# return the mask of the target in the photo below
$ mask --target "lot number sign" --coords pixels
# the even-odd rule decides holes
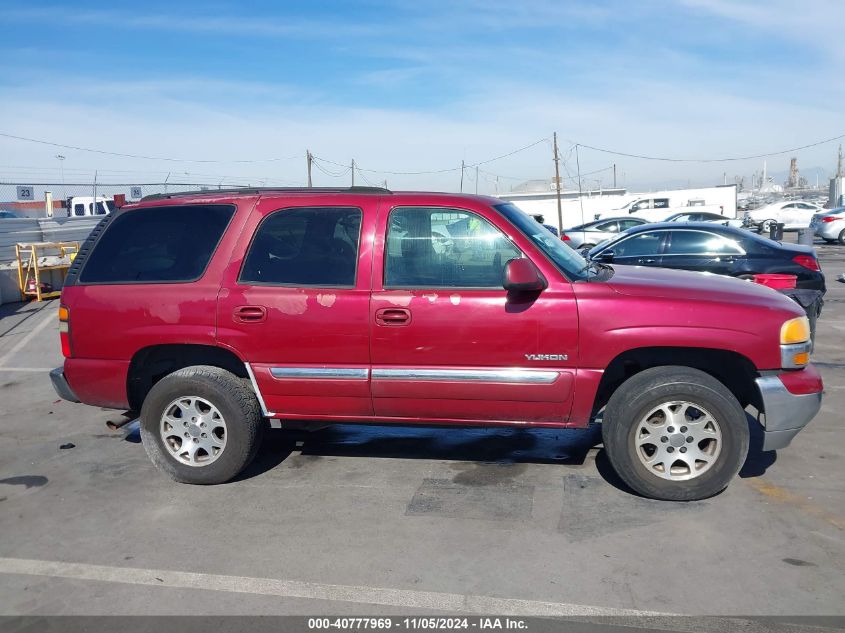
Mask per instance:
[[[23,201],[34,201],[34,187],[32,186],[19,185],[16,187],[17,195],[17,199]]]

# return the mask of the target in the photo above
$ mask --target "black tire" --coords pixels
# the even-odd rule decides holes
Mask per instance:
[[[260,406],[250,384],[227,371],[213,366],[193,366],[176,371],[161,379],[149,392],[142,405],[140,420],[140,431],[143,444],[149,457],[157,467],[178,482],[194,484],[218,484],[228,481],[240,473],[253,459],[259,449],[264,427]],[[200,397],[215,406],[225,421],[226,443],[220,455],[206,465],[187,465],[178,460],[165,445],[160,432],[162,417],[167,407],[181,397]]]
[[[602,425],[604,448],[615,471],[634,491],[648,498],[672,501],[688,501],[704,499],[721,492],[738,473],[746,458],[749,444],[749,431],[745,412],[733,394],[722,383],[702,371],[682,366],[664,366],[645,370],[631,377],[616,390],[607,404]],[[638,457],[635,442],[638,424],[650,411],[664,403],[683,400],[695,404],[710,412],[721,432],[721,450],[709,469],[686,481],[675,481],[663,478],[648,469]]]
[[[845,229],[843,229],[840,233],[837,240],[839,244],[844,245],[845,245]]]

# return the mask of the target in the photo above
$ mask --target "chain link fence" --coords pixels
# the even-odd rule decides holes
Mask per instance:
[[[146,195],[173,193],[185,191],[222,189],[227,188],[248,187],[242,184],[232,185],[221,183],[210,184],[206,183],[133,183],[129,184],[101,183],[52,183],[10,182],[0,182],[0,219],[9,212],[20,217],[46,217],[45,194],[50,191],[53,201],[53,215],[60,217],[68,215],[68,199],[76,197],[88,198],[87,203],[91,203],[95,195],[99,198],[113,199],[116,194],[124,194],[127,202],[137,201]]]

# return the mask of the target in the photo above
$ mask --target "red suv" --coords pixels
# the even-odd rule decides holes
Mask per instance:
[[[819,410],[823,383],[810,363],[810,330],[801,307],[773,290],[743,281],[698,273],[589,263],[514,205],[489,197],[356,188],[198,192],[148,197],[105,218],[86,241],[66,280],[60,310],[63,367],[51,372],[58,394],[71,401],[140,411],[142,439],[152,462],[177,481],[208,485],[232,479],[254,458],[265,425],[340,422],[442,425],[497,425],[581,428],[600,418],[605,449],[617,473],[639,494],[669,500],[703,499],[724,489],[743,464],[750,443],[746,407],[754,407],[765,430],[764,450],[783,448]]]

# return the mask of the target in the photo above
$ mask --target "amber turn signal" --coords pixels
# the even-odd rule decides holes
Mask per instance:
[[[791,319],[783,323],[780,334],[780,342],[782,345],[806,342],[810,339],[810,327],[808,318],[804,316]]]

